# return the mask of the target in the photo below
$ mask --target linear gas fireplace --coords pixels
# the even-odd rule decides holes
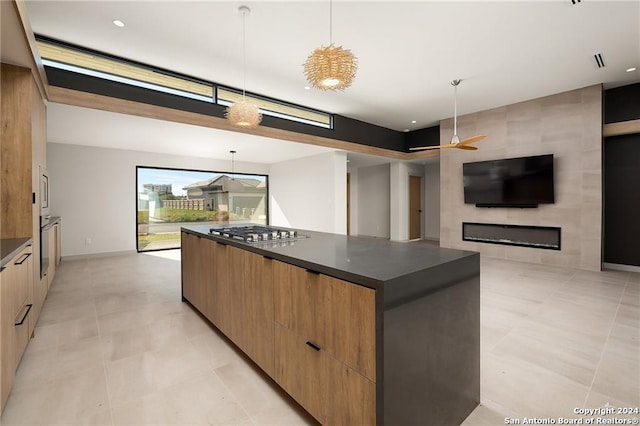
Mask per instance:
[[[464,241],[470,241],[497,244],[520,246],[554,250],[561,250],[561,228],[557,227],[527,226],[519,225],[476,223],[463,222],[462,227],[462,236]]]

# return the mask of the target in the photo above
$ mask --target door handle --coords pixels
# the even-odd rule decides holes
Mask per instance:
[[[307,345],[316,351],[320,351],[320,347],[316,345],[310,341],[307,341],[306,344]]]

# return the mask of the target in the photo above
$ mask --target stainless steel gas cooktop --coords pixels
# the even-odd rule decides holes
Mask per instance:
[[[299,238],[308,238],[300,234],[295,230],[285,229],[268,226],[254,225],[249,226],[238,226],[214,227],[210,228],[210,234],[238,240],[248,243],[287,241],[295,240]]]

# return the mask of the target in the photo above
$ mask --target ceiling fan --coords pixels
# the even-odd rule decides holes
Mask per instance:
[[[483,139],[487,136],[485,135],[479,135],[461,140],[460,139],[457,134],[457,87],[461,81],[459,78],[450,82],[454,87],[454,126],[453,135],[449,144],[437,145],[432,146],[414,147],[410,148],[410,150],[426,150],[446,148],[455,148],[467,150],[478,150],[476,146],[469,145]]]

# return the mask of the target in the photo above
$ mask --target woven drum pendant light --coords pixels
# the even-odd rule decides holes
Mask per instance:
[[[246,100],[245,90],[246,84],[246,37],[245,24],[246,16],[250,14],[250,9],[246,6],[241,6],[237,9],[243,16],[243,84],[242,99],[227,107],[225,115],[228,120],[235,126],[246,128],[254,128],[258,126],[262,119],[262,115],[256,105]]]
[[[357,58],[352,54],[350,50],[334,45],[332,35],[332,1],[330,1],[330,42],[328,47],[322,45],[311,53],[303,65],[306,78],[311,85],[322,90],[343,90],[350,86],[354,80],[357,68]]]

